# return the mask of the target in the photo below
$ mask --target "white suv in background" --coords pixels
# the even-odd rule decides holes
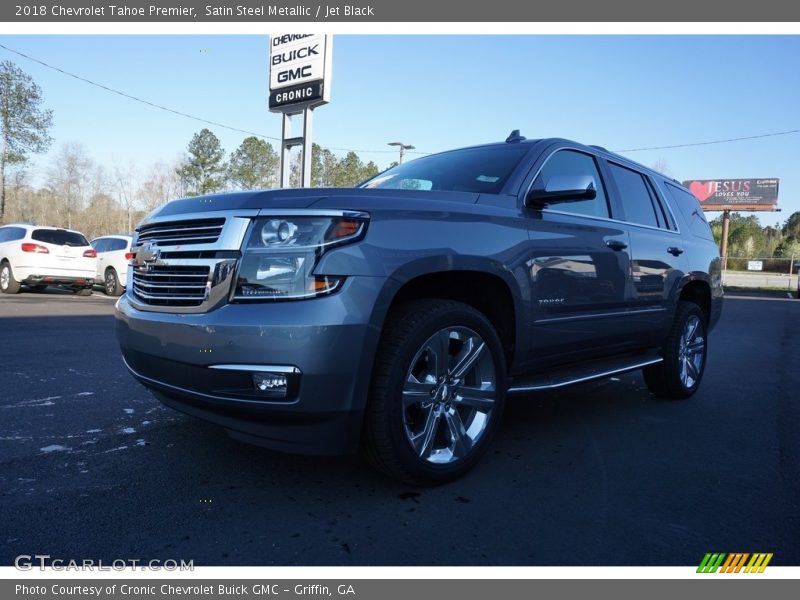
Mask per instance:
[[[50,285],[59,285],[69,287],[78,295],[87,296],[91,294],[96,275],[96,253],[83,234],[73,230],[25,224],[13,224],[0,227],[0,291],[7,294],[16,294],[23,284],[34,291],[39,291]]]
[[[134,256],[131,250],[132,237],[123,235],[112,235],[96,238],[90,243],[97,253],[97,269],[96,276],[98,285],[103,285],[105,293],[110,296],[118,296],[122,294],[125,288],[127,280],[128,265]]]

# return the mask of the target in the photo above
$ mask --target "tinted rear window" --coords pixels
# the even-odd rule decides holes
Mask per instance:
[[[25,237],[25,229],[18,227],[2,227],[0,230],[0,242],[7,242],[11,241],[20,240]]]
[[[691,232],[695,236],[709,240],[714,241],[714,237],[706,218],[703,210],[697,198],[687,190],[668,183],[667,182],[664,186],[688,225]]]
[[[112,251],[127,250],[128,244],[126,240],[118,238],[111,238],[109,241],[108,251]]]
[[[402,189],[448,191],[459,191],[479,193],[498,193],[523,157],[532,147],[528,144],[507,144],[457,150],[420,158],[388,170],[363,183],[360,187],[384,189]]]
[[[609,167],[617,186],[627,222],[654,227],[658,227],[658,222],[647,186],[641,174],[637,172],[609,162]]]
[[[37,229],[32,232],[31,239],[37,241],[57,245],[64,245],[76,247],[84,246],[88,246],[89,244],[85,237],[78,233],[65,230]]]

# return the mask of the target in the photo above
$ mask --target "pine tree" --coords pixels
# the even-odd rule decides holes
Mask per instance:
[[[208,128],[203,128],[200,132],[194,135],[187,148],[188,155],[182,164],[176,171],[185,187],[187,195],[192,196],[201,195],[215,192],[224,189],[226,166],[223,161],[224,151],[218,138]]]
[[[8,167],[24,164],[28,154],[45,152],[52,142],[48,132],[52,123],[52,111],[42,108],[43,99],[41,89],[30,77],[10,61],[2,61],[0,65],[0,220],[5,212],[6,190],[6,176]]]
[[[270,144],[259,138],[252,136],[243,140],[241,144],[231,155],[228,166],[227,176],[230,182],[242,189],[252,189],[276,187],[279,163],[279,156]]]

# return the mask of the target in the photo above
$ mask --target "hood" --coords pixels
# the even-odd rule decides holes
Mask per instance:
[[[477,193],[351,188],[303,188],[299,189],[281,189],[246,191],[206,195],[176,200],[170,202],[150,214],[145,220],[187,214],[218,211],[250,209],[302,209],[311,207],[319,203],[327,207],[333,204],[342,209],[353,208],[402,206],[406,203],[417,203],[421,201],[436,202],[447,201],[474,204],[478,198]]]
[[[273,190],[258,190],[205,195],[174,200],[153,212],[149,217],[165,217],[190,213],[231,210],[271,208],[307,208],[325,196],[317,189],[275,189]]]

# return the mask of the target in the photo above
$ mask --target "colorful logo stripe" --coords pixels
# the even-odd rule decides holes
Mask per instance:
[[[773,553],[754,553],[744,572],[747,573],[763,573],[773,556]]]
[[[773,556],[773,553],[707,553],[704,557],[697,569],[697,573],[715,573],[719,570],[720,573],[738,573],[743,571],[745,573],[763,573]]]

